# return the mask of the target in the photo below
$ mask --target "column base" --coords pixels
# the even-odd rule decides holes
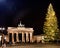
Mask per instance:
[[[15,42],[12,42],[12,44],[15,44]]]
[[[25,41],[21,41],[24,43],[25,43]]]

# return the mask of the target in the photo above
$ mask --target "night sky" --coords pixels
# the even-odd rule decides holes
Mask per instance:
[[[46,16],[47,10],[49,3],[53,3],[52,4],[56,13],[57,19],[58,17],[58,22],[59,28],[60,30],[60,1],[58,0],[0,0],[0,26],[5,27],[12,26],[17,27],[17,26],[21,19],[23,25],[24,23],[25,25],[25,27],[33,27],[35,31],[34,32],[35,35],[39,34],[43,34],[43,30],[42,32],[44,21]]]

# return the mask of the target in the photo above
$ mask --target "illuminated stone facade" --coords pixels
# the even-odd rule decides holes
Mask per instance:
[[[24,27],[24,25],[21,24],[21,21],[20,24],[18,24],[18,27],[9,27],[7,28],[7,35],[4,35],[2,36],[3,37],[2,42],[4,42],[4,38],[7,42],[12,42],[13,44],[17,42],[29,42],[32,43],[36,41],[37,43],[41,41],[44,42],[42,38],[44,38],[43,36],[33,36],[33,32],[34,32],[33,28],[26,28],[26,27]],[[20,34],[21,36],[18,35]],[[21,38],[21,40],[19,38]],[[10,41],[11,38],[11,41]],[[14,35],[14,34],[16,34]],[[15,36],[15,35],[17,35]],[[11,35],[11,36],[10,35]],[[15,38],[14,38],[15,37]],[[16,39],[16,40],[15,39]]]
[[[22,42],[25,42],[25,36],[24,38],[25,35],[23,34],[26,34],[26,42],[29,42],[29,37],[28,37],[30,33],[30,42],[32,42],[33,30],[34,32],[33,28],[29,28],[21,27],[15,27],[17,28],[13,27],[8,27],[7,32],[8,30],[8,35],[6,40],[7,40],[8,43],[9,41],[9,35],[11,32],[12,36],[12,42],[15,43],[14,40],[14,34],[16,34],[16,42],[19,42],[19,36],[18,35],[19,33],[22,34]]]
[[[43,35],[35,35],[33,39],[35,43],[35,41],[38,43],[45,43],[44,40],[45,36]]]

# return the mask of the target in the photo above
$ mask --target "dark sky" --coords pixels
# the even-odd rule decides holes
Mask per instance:
[[[57,19],[58,17],[58,24],[60,29],[60,1],[58,0],[0,0],[0,26],[6,26],[4,27],[11,26],[17,26],[18,22],[19,24],[20,19],[24,25],[25,24],[26,27],[33,27],[35,31],[34,30],[34,34],[39,34],[43,33],[42,28],[43,30],[43,25],[45,17],[46,16],[47,10],[49,3],[53,3],[52,4],[56,13]]]

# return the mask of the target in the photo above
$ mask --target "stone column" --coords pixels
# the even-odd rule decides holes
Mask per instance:
[[[0,47],[2,44],[1,45],[2,36],[0,36],[0,37]]]
[[[7,36],[6,34],[6,41],[9,42],[9,32]]]
[[[16,33],[16,39],[17,41],[15,42],[19,42],[19,40],[18,33]]]
[[[22,42],[25,42],[24,33],[22,31]]]
[[[34,41],[32,39],[32,33],[30,33],[30,42]]]
[[[46,43],[44,41],[44,36],[40,36],[42,37],[41,40],[42,38],[42,43]]]
[[[26,42],[30,41],[29,40],[28,36],[28,32],[26,32]]]
[[[2,40],[2,36],[0,36],[0,42]]]
[[[4,43],[4,34],[2,34],[2,43]]]
[[[14,33],[12,33],[12,43],[14,44],[15,43],[14,40]]]

